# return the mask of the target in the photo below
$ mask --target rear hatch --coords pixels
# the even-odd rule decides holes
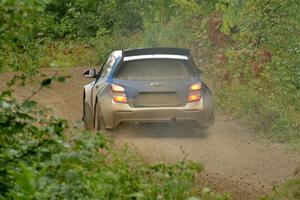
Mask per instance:
[[[124,62],[119,68],[112,83],[124,86],[128,102],[133,107],[175,107],[184,106],[187,102],[188,91],[191,84],[195,83],[198,79],[194,70],[187,60],[175,59],[153,59],[133,60]]]

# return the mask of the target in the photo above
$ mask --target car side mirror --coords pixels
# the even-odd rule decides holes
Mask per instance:
[[[88,78],[96,78],[96,70],[94,69],[90,69],[88,70],[83,73],[84,78],[85,77]]]

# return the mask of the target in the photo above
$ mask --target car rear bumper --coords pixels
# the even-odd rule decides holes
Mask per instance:
[[[159,122],[177,120],[191,120],[197,122],[201,126],[207,126],[211,125],[212,121],[213,109],[212,103],[208,104],[204,104],[202,99],[197,102],[188,103],[182,107],[146,107],[140,108],[132,107],[128,104],[118,103],[111,101],[111,107],[102,108],[106,114],[104,119],[106,128],[115,128],[119,123],[124,121],[143,122]]]

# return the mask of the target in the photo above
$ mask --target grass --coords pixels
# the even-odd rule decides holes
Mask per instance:
[[[46,50],[46,54],[42,60],[40,65],[44,67],[57,68],[66,68],[80,66],[95,66],[99,61],[99,59],[97,59],[96,52],[93,47],[82,42],[64,41],[60,41],[62,42],[56,42],[51,44],[47,46]]]
[[[280,187],[278,188],[274,188],[272,194],[261,198],[261,200],[296,200],[300,199],[300,177],[299,177],[288,181]]]

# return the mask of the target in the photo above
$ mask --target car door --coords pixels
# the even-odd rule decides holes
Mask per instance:
[[[92,90],[92,99],[94,107],[95,107],[96,99],[97,94],[103,90],[106,85],[106,81],[107,81],[109,75],[112,68],[112,67],[116,61],[116,58],[112,55],[110,55],[110,56],[105,64],[104,64],[99,73],[99,78],[96,80]]]

